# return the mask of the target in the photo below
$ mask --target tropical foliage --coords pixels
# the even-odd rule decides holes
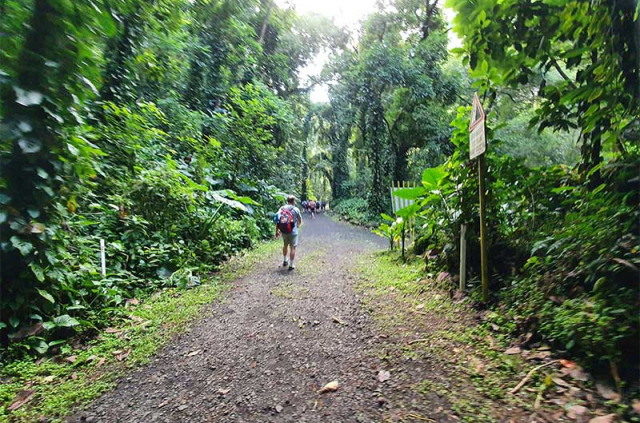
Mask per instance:
[[[625,371],[637,361],[640,251],[640,179],[638,175],[640,128],[639,10],[632,0],[574,0],[446,0],[455,15],[450,28],[439,0],[381,0],[355,35],[321,16],[302,16],[272,0],[174,0],[138,1],[7,0],[0,2],[0,277],[0,359],[55,353],[74,335],[90,337],[126,311],[126,304],[169,287],[187,289],[198,284],[226,259],[271,234],[270,215],[286,193],[326,201],[338,216],[373,227],[394,246],[415,219],[417,230],[412,252],[425,256],[427,271],[444,270],[458,274],[460,227],[466,224],[471,298],[476,299],[480,264],[477,160],[469,160],[469,102],[477,91],[487,115],[487,215],[490,270],[492,318],[596,366],[606,363],[621,388]],[[392,216],[390,186],[395,180],[419,183],[397,194],[416,203]],[[321,51],[330,57],[320,75],[303,78],[300,71]],[[328,87],[328,103],[310,104],[308,92],[321,83]],[[459,48],[449,49],[451,30],[459,36]],[[101,240],[105,245],[106,271],[103,275],[100,256]]]
[[[624,374],[631,375],[640,332],[637,315],[639,293],[640,245],[638,173],[638,65],[628,61],[639,53],[632,39],[635,12],[630,3],[551,1],[525,5],[521,2],[482,1],[473,3],[451,0],[448,4],[457,11],[454,28],[463,39],[463,47],[455,50],[469,67],[473,86],[484,100],[488,117],[487,190],[487,216],[491,290],[498,312],[492,316],[516,332],[528,333],[596,367],[607,366],[620,389]],[[473,296],[480,273],[477,160],[469,161],[469,108],[461,107],[452,123],[453,152],[442,165],[424,170],[421,187],[399,191],[398,195],[418,202],[420,209],[410,211],[419,219],[422,234],[414,245],[416,253],[425,253],[426,266],[458,273],[460,226],[469,227],[467,258]],[[572,148],[570,140],[575,140],[581,151]]]
[[[0,225],[2,257],[0,298],[2,355],[18,355],[26,351],[43,354],[77,332],[90,332],[124,311],[122,305],[168,286],[190,287],[230,256],[271,234],[268,215],[282,199],[281,191],[295,191],[301,162],[303,119],[310,105],[299,87],[297,72],[319,49],[341,42],[341,32],[321,17],[302,17],[267,2],[161,0],[157,2],[120,1],[70,2],[37,0],[1,2],[0,114],[2,118],[0,153]],[[101,274],[100,241],[106,244],[106,274]]]

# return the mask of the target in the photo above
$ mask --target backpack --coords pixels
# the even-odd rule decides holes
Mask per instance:
[[[278,228],[282,233],[289,234],[293,231],[295,224],[294,216],[291,208],[284,207],[280,210],[279,215],[278,224]]]

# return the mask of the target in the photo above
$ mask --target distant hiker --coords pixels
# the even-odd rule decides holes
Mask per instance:
[[[301,203],[303,213],[304,211],[305,213],[307,209],[307,205],[309,203],[305,200],[304,199]]]
[[[316,203],[314,200],[310,200],[308,204],[309,213],[310,213],[312,218],[314,218],[315,217]]]
[[[294,269],[295,250],[298,244],[298,229],[302,224],[302,219],[300,211],[295,205],[295,197],[291,194],[287,199],[287,204],[281,207],[273,219],[276,224],[275,238],[277,238],[282,234],[283,242],[283,267],[289,266],[289,271]],[[287,250],[290,245],[289,262],[287,259]]]

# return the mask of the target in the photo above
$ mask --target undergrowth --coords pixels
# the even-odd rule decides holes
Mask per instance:
[[[229,282],[248,273],[255,263],[274,253],[280,244],[270,241],[250,251],[243,257],[235,257],[218,272],[207,277],[203,284],[189,290],[179,290],[175,288],[168,288],[128,309],[128,315],[121,318],[105,331],[101,331],[96,337],[84,343],[79,340],[63,346],[59,355],[50,356],[37,360],[28,357],[5,364],[0,372],[0,422],[33,422],[44,416],[54,422],[59,421],[74,409],[88,403],[114,386],[116,379],[130,369],[145,363],[176,334],[186,331],[194,320],[202,316],[206,305],[219,299],[230,286]],[[33,391],[28,402],[13,412],[6,410],[20,392],[27,395]]]
[[[350,198],[348,199],[341,200],[332,206],[332,212],[340,218],[356,225],[369,226],[375,226],[381,222],[380,217],[370,212],[368,202],[363,198]]]
[[[446,274],[426,276],[423,261],[414,257],[405,263],[397,253],[385,252],[361,258],[359,265],[360,282],[358,287],[369,299],[365,305],[372,314],[378,326],[394,336],[393,343],[404,346],[398,350],[404,357],[410,359],[423,358],[435,363],[443,372],[431,374],[413,389],[425,395],[436,395],[447,400],[452,410],[465,422],[495,422],[506,406],[529,410],[535,398],[527,391],[518,396],[509,395],[508,391],[528,369],[524,360],[518,356],[505,355],[504,351],[513,340],[507,332],[492,330],[488,322],[480,321],[471,307],[469,298],[457,303],[452,299],[448,290],[450,282]],[[533,376],[531,386],[538,386],[542,384],[545,374]]]

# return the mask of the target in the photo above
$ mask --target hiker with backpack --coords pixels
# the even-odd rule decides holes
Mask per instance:
[[[289,270],[294,270],[295,251],[298,244],[298,229],[302,224],[302,219],[300,211],[295,205],[295,197],[291,194],[287,199],[287,204],[281,207],[273,219],[276,224],[275,238],[277,238],[282,234],[283,242],[283,267],[288,266]],[[287,260],[287,256],[288,246],[290,249],[289,260]]]
[[[316,204],[317,203],[313,200],[310,200],[308,203],[308,209],[312,219],[315,218]]]

